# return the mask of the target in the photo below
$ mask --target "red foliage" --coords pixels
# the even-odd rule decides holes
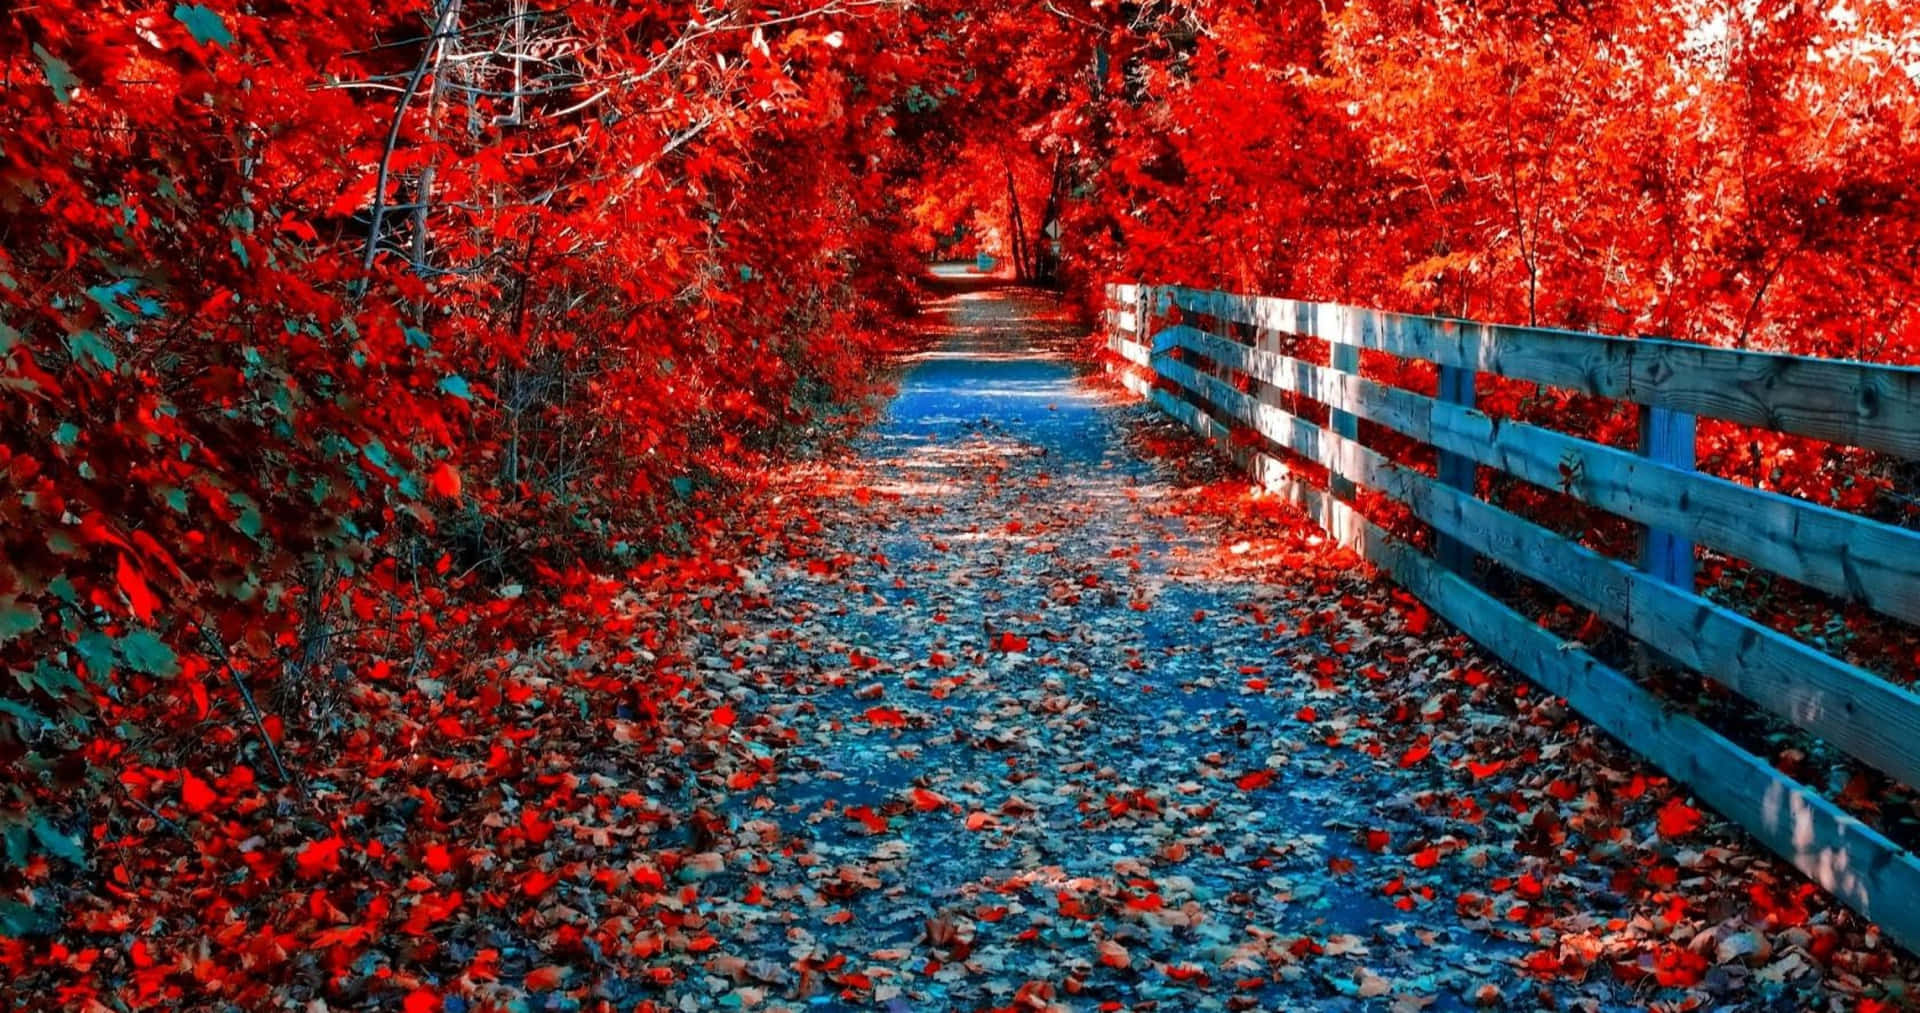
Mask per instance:
[[[0,549],[0,935],[69,933],[47,948],[0,943],[0,969],[57,983],[62,1005],[257,1004],[336,993],[423,1009],[507,975],[532,991],[565,986],[563,968],[504,967],[494,946],[443,947],[434,926],[476,907],[534,924],[548,892],[598,874],[556,859],[595,818],[672,819],[634,790],[583,783],[528,746],[537,724],[574,720],[641,752],[687,699],[670,624],[630,600],[631,587],[685,606],[689,590],[740,580],[712,551],[753,471],[813,424],[852,414],[910,294],[905,269],[946,238],[1080,285],[1128,277],[1795,351],[1914,361],[1920,309],[1910,252],[1920,238],[1910,61],[1920,13],[1898,4],[1691,19],[1684,5],[1502,3],[1449,13],[1417,3],[935,4],[276,4],[55,1],[10,9],[0,42]],[[1901,473],[1830,447],[1705,426],[1706,468],[1862,511],[1913,511]],[[1554,392],[1489,384],[1490,411],[1545,417],[1610,442],[1631,438],[1625,415]],[[702,873],[699,852],[632,857],[609,884],[654,896]],[[562,949],[660,948],[638,911],[560,932]],[[382,935],[410,937],[438,980],[360,967]],[[752,714],[709,700],[682,723],[718,743],[749,733]],[[1692,832],[1700,817],[1675,800],[1657,818],[1665,836]],[[1431,388],[1432,376],[1375,362],[1394,382]],[[906,725],[901,710],[874,706],[865,719],[882,730]],[[1027,636],[999,633],[997,651],[1029,651]],[[1684,979],[1679,956],[1643,973]],[[763,770],[743,762],[727,776],[750,786]]]
[[[101,5],[41,4],[8,12],[0,52],[9,84],[0,109],[0,649],[8,683],[0,698],[0,936],[58,927],[70,894],[122,889],[131,872],[104,863],[122,839],[160,828],[218,838],[310,797],[309,776],[343,754],[373,777],[415,747],[367,731],[404,712],[426,717],[411,734],[457,740],[505,733],[478,715],[434,714],[415,680],[445,681],[462,665],[562,633],[575,644],[633,634],[594,575],[705,541],[742,480],[805,427],[847,414],[870,390],[890,319],[906,305],[885,189],[902,156],[885,138],[904,64],[880,36],[801,6],[703,19],[692,5],[399,4],[372,9],[130,1]],[[291,886],[385,861],[377,842],[330,821],[264,850],[206,846]],[[299,931],[249,940],[272,957],[217,943],[262,988],[301,946]],[[651,715],[674,684],[631,688],[629,706]],[[216,994],[237,966],[193,971]],[[715,570],[689,566],[687,583],[716,580]]]

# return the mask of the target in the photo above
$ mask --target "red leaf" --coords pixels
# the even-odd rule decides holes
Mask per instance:
[[[195,813],[205,812],[219,801],[217,793],[201,778],[190,773],[185,775],[181,788],[181,801],[188,811]]]
[[[888,828],[889,824],[888,820],[876,812],[870,807],[862,805],[851,807],[844,812],[847,817],[862,824],[868,833],[877,834],[885,832]]]
[[[1427,742],[1423,741],[1404,752],[1399,762],[1400,766],[1404,768],[1411,768],[1431,756],[1431,747]]]
[[[342,838],[335,836],[324,840],[309,842],[295,856],[297,875],[303,879],[317,879],[339,869],[341,852],[345,842]]]
[[[1244,774],[1236,780],[1235,784],[1241,791],[1252,791],[1263,788],[1272,783],[1276,775],[1275,771],[1268,769],[1261,769]]]
[[[1438,849],[1430,846],[1413,855],[1412,863],[1419,869],[1428,869],[1434,867],[1438,862],[1440,855]]]
[[[1681,836],[1696,830],[1705,821],[1699,811],[1687,805],[1676,795],[1669,799],[1659,812],[1657,823],[1658,831],[1662,837],[1672,838]]]
[[[144,578],[126,555],[121,553],[118,563],[117,580],[134,613],[142,622],[151,623],[155,609],[159,603],[157,598],[150,590]]]
[[[451,499],[459,497],[462,489],[462,481],[459,472],[449,464],[442,462],[435,467],[430,476],[429,481],[431,490],[440,496]]]
[[[528,972],[524,980],[524,985],[528,990],[539,991],[550,990],[556,987],[564,980],[566,970],[554,965],[545,965]]]
[[[872,724],[877,726],[898,728],[905,726],[905,717],[899,710],[889,707],[877,706],[867,710],[864,715],[865,719]]]
[[[414,991],[408,995],[403,1004],[403,1013],[436,1013],[443,1008],[442,998],[431,990],[423,988]]]

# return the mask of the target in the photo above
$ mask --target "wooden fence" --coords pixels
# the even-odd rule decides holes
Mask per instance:
[[[1167,286],[1116,285],[1108,287],[1107,332],[1127,386],[1230,451],[1247,470],[1488,649],[1693,790],[1695,794],[1914,951],[1920,949],[1920,860],[1876,830],[1700,721],[1663,703],[1634,679],[1540,626],[1476,585],[1475,554],[1552,589],[1650,648],[1907,784],[1920,786],[1920,695],[1773,630],[1695,592],[1696,543],[1906,622],[1920,622],[1920,533],[1694,471],[1694,418],[1700,416],[1920,459],[1920,369],[1730,350],[1700,345],[1478,323]],[[1641,447],[1637,453],[1474,410],[1475,378],[1485,373],[1639,404]],[[1491,468],[1644,525],[1638,566],[1610,558],[1479,498],[1474,485],[1480,467]],[[1434,530],[1433,554],[1389,534],[1350,505],[1355,485],[1389,496]],[[1362,348],[1439,366],[1438,397],[1429,397],[1360,376]],[[1437,449],[1436,477],[1401,464],[1358,441],[1361,418]],[[1276,334],[1326,342],[1329,366],[1274,351]],[[1318,487],[1269,451],[1280,447],[1328,469],[1326,488]],[[1326,427],[1287,411],[1281,391],[1327,406]]]

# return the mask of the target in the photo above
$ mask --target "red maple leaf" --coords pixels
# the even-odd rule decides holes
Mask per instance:
[[[345,843],[338,835],[326,839],[309,842],[295,855],[296,873],[301,879],[318,879],[339,869],[341,853]]]
[[[205,812],[219,801],[219,796],[208,783],[190,772],[184,776],[181,788],[181,801],[189,812],[198,813]]]
[[[1657,830],[1662,837],[1672,838],[1682,836],[1699,828],[1704,821],[1703,815],[1676,796],[1668,799],[1659,812],[1657,820]]]

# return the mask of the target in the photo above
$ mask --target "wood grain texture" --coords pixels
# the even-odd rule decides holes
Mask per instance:
[[[1560,593],[1645,642],[1656,645],[1678,663],[1712,678],[1770,711],[1908,783],[1920,783],[1920,696],[1756,623],[1683,588],[1599,554],[1458,489],[1397,464],[1380,453],[1238,391],[1231,383],[1180,364],[1162,363],[1162,374],[1211,403],[1220,415],[1260,432],[1266,439],[1403,503],[1439,532]],[[1208,416],[1202,424],[1192,420],[1200,410],[1182,402],[1189,425],[1205,424],[1222,441],[1230,427]]]
[[[1910,622],[1920,622],[1920,532],[1895,527],[1795,498],[1668,466],[1632,453],[1530,425],[1494,419],[1483,413],[1435,402],[1431,410],[1428,438],[1435,446],[1467,456],[1539,486],[1560,491],[1589,504],[1719,550],[1786,577]]]
[[[1186,348],[1254,378],[1370,419],[1422,442],[1666,532],[1679,541],[1701,543],[1781,575],[1909,622],[1920,622],[1920,534],[1792,497],[1757,489],[1539,427],[1494,418],[1486,414],[1246,346],[1190,327],[1175,327],[1155,337],[1162,346]]]
[[[1393,497],[1450,539],[1549,586],[1692,668],[1908,783],[1920,783],[1920,697],[1694,594],[1690,580],[1613,560],[1475,497],[1472,492],[1399,465],[1353,438],[1287,412],[1264,397],[1266,387],[1305,395],[1351,416],[1368,418],[1457,455],[1647,523],[1660,525],[1809,583],[1857,598],[1904,619],[1920,615],[1920,535],[1801,501],[1690,472],[1677,445],[1650,461],[1634,453],[1511,422],[1229,340],[1187,325],[1154,335],[1154,351],[1183,348],[1226,370],[1224,377],[1162,355],[1153,359],[1157,370],[1210,408],[1157,389],[1155,403],[1218,443],[1264,481],[1272,480],[1337,540],[1374,562],[1455,625],[1644,757],[1692,787],[1699,797],[1910,948],[1920,943],[1920,860],[1862,822],[1693,718],[1669,708],[1633,680],[1546,631],[1409,544],[1395,540],[1343,501],[1302,481],[1273,456],[1231,439],[1232,421],[1349,479]],[[1260,316],[1217,315],[1274,328],[1283,309],[1349,337],[1364,333],[1365,321],[1297,304],[1275,306],[1268,300]],[[1244,393],[1230,377],[1238,372],[1264,386]]]
[[[1683,471],[1693,471],[1696,461],[1696,428],[1693,416],[1662,407],[1641,406],[1639,410],[1640,453],[1649,459]],[[1695,561],[1693,544],[1675,532],[1652,526],[1645,526],[1642,533],[1640,565],[1642,569],[1664,582],[1691,590],[1695,585]]]
[[[1747,351],[1655,339],[1631,339],[1584,332],[1480,323],[1265,297],[1240,296],[1175,287],[1169,291],[1174,303],[1187,311],[1522,380],[1889,453],[1911,459],[1920,458],[1920,368]]]
[[[1920,696],[1770,629],[1661,578],[1599,554],[1503,510],[1372,454],[1365,482],[1404,503],[1426,522],[1518,573],[1557,589],[1572,601],[1660,650],[1676,663],[1710,677],[1775,714],[1909,784],[1920,783]]]
[[[1703,802],[1735,822],[1830,893],[1875,922],[1910,949],[1920,944],[1920,860],[1850,814],[1693,718],[1670,709],[1628,677],[1551,634],[1415,550],[1373,529],[1368,532],[1364,554],[1471,638],[1551,692],[1565,698],[1571,707],[1634,751],[1690,787]]]
[[[1470,496],[1476,492],[1478,475],[1477,463],[1469,456],[1443,450],[1438,453],[1437,476],[1441,483],[1463,491]],[[1477,373],[1461,367],[1441,366],[1437,388],[1439,400],[1471,409],[1476,401],[1475,380]],[[1457,573],[1470,574],[1475,564],[1472,551],[1451,536],[1441,532],[1436,542],[1435,554],[1443,566]]]
[[[1127,361],[1143,367],[1150,366],[1151,349],[1141,342],[1129,340],[1116,333],[1109,337],[1108,347],[1123,359]]]

